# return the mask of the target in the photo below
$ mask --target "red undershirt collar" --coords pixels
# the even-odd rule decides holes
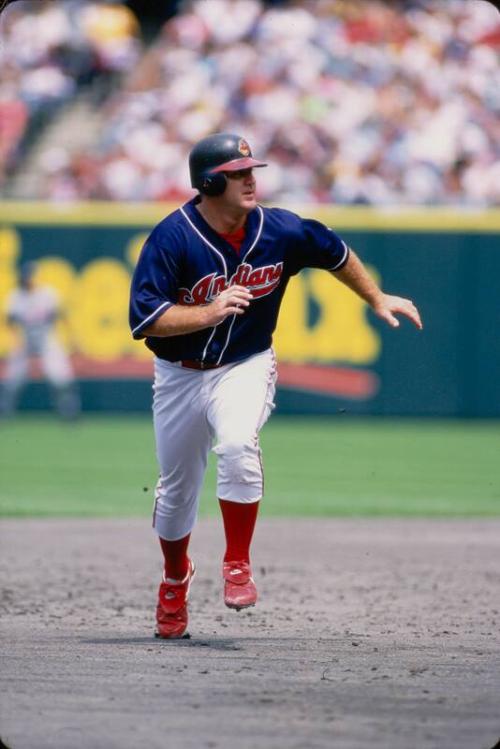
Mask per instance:
[[[219,235],[233,247],[238,254],[241,249],[242,244],[245,238],[246,231],[245,230],[245,226],[244,226],[234,232],[228,233],[219,233]]]

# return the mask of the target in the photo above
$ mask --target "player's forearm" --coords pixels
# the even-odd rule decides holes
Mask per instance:
[[[203,305],[191,307],[179,305],[173,305],[167,309],[165,313],[158,318],[149,326],[142,331],[145,336],[162,337],[178,336],[195,332],[213,326],[211,319],[209,309],[209,305]]]
[[[332,271],[335,276],[369,304],[372,308],[376,315],[393,327],[399,327],[399,321],[395,315],[402,314],[411,320],[419,330],[423,327],[419,312],[411,300],[386,294],[381,290],[354,252],[351,250],[347,263],[338,271]]]
[[[248,307],[253,297],[251,292],[245,287],[238,285],[233,285],[222,291],[210,304],[189,307],[180,305],[173,305],[150,326],[142,331],[145,336],[165,337],[189,334],[210,327],[215,326],[231,315],[242,315]]]
[[[347,263],[339,271],[333,271],[333,275],[359,296],[367,302],[370,306],[375,307],[379,304],[384,295],[382,291],[374,280],[370,275],[361,261],[351,248]]]

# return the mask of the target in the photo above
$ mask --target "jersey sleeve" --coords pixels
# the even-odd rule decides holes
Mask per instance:
[[[320,222],[312,219],[301,219],[296,236],[296,241],[291,245],[290,262],[291,275],[295,274],[304,268],[317,268],[332,271],[340,270],[348,260],[349,248],[342,238],[333,231]]]
[[[150,325],[171,306],[177,303],[177,296],[179,285],[179,258],[173,242],[170,248],[164,247],[160,238],[153,232],[144,245],[132,278],[129,313],[129,322],[132,333],[134,339],[140,339],[145,337],[142,331]]]

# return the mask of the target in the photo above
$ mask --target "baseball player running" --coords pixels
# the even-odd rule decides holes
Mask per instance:
[[[14,289],[7,300],[7,322],[19,332],[18,343],[7,360],[3,385],[0,394],[0,415],[10,416],[15,409],[20,392],[27,379],[30,359],[37,359],[45,376],[53,388],[56,408],[61,417],[68,420],[76,417],[80,410],[80,400],[75,384],[73,371],[69,358],[60,343],[55,332],[55,325],[61,313],[57,296],[54,290],[47,286],[38,285],[35,280],[37,267],[36,263],[26,262],[20,268],[18,288]]]
[[[153,525],[159,537],[165,564],[157,602],[157,634],[163,638],[182,637],[188,625],[188,593],[196,569],[188,554],[189,539],[195,523],[208,452],[212,447],[217,457],[217,489],[227,542],[222,567],[225,606],[238,610],[255,605],[258,596],[250,561],[250,547],[263,490],[263,473],[258,433],[272,411],[277,369],[271,340],[288,280],[304,268],[320,268],[335,275],[370,305],[376,314],[394,328],[400,324],[395,314],[405,314],[420,330],[423,324],[412,301],[384,293],[369,275],[359,258],[336,233],[317,221],[302,218],[287,210],[258,206],[254,170],[267,164],[254,158],[246,140],[235,134],[217,133],[196,143],[189,156],[191,182],[199,195],[158,223],[143,247],[131,284],[130,323],[134,338],[143,339],[154,354],[153,418],[160,475],[156,490]]]

